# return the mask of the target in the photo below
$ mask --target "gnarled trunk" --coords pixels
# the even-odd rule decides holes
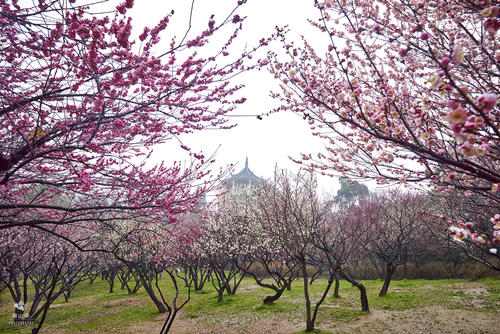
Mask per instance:
[[[154,289],[151,285],[151,283],[143,274],[139,273],[140,280],[141,280],[145,290],[152,301],[155,305],[159,313],[165,313],[167,312],[167,308],[163,302],[157,297],[154,291]]]
[[[345,273],[341,274],[345,279],[359,290],[360,294],[361,310],[364,312],[369,312],[369,306],[367,294],[365,286],[361,283],[357,281],[349,275]]]
[[[283,287],[283,288],[275,290],[276,293],[275,294],[270,296],[266,296],[263,301],[264,304],[269,305],[273,304],[276,301],[281,297],[285,289],[285,287]]]
[[[379,297],[382,297],[386,295],[388,291],[392,278],[396,270],[396,266],[390,263],[386,264],[386,265],[384,277],[384,282],[382,287],[379,293]]]

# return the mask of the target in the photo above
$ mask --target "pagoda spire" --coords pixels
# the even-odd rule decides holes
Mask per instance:
[[[248,156],[246,156],[245,163],[245,169],[249,169]]]

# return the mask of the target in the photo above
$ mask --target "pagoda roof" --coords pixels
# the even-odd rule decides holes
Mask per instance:
[[[244,168],[238,173],[227,179],[225,182],[228,186],[243,186],[252,184],[255,185],[260,183],[264,180],[257,176],[251,171],[249,167],[248,158],[246,158]]]

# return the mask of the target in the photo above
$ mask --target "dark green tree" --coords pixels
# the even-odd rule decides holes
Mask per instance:
[[[343,205],[351,203],[361,198],[365,197],[370,194],[367,186],[358,182],[354,180],[350,180],[349,178],[345,177],[340,177],[339,181],[341,186],[335,197],[335,202],[338,204]]]

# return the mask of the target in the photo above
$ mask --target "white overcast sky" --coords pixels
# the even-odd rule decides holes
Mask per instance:
[[[207,130],[181,139],[195,150],[202,150],[206,153],[214,152],[220,145],[216,158],[218,165],[238,164],[236,171],[240,170],[246,156],[248,156],[251,169],[259,176],[267,178],[272,176],[275,165],[293,170],[299,168],[287,157],[292,156],[298,157],[300,153],[317,152],[322,150],[322,143],[310,134],[308,126],[299,115],[285,113],[274,114],[261,121],[253,117],[237,118],[238,126],[230,130]],[[255,45],[260,38],[271,35],[276,25],[288,25],[294,36],[306,35],[320,45],[327,42],[322,34],[318,34],[306,20],[315,17],[317,13],[313,5],[313,0],[248,0],[239,15],[248,16],[243,34],[240,35],[240,42]],[[153,25],[172,9],[175,9],[174,23],[169,29],[169,34],[182,35],[187,25],[188,12],[191,4],[191,0],[172,0],[168,1],[148,0],[136,0],[134,8],[130,13],[137,27]],[[269,92],[276,84],[271,76],[263,72],[238,77],[248,86],[243,93],[249,100],[234,114],[259,114],[268,112],[273,107],[273,101],[269,96]],[[237,0],[197,0],[195,10],[193,32],[201,31],[196,26],[206,28],[210,14],[215,14],[220,19],[231,10]],[[172,160],[172,156],[177,158],[177,149],[167,145],[158,148],[155,152],[156,159]],[[322,191],[335,192],[339,186],[337,180],[327,177],[319,178]],[[164,43],[168,43],[168,39],[164,38]]]

